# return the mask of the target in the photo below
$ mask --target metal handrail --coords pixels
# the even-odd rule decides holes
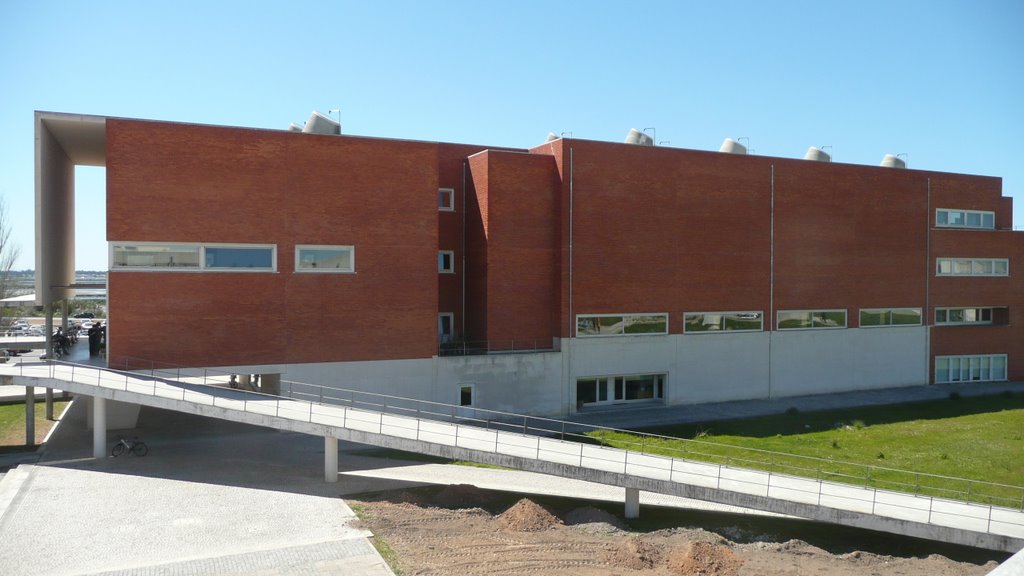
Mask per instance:
[[[296,384],[319,390],[319,398],[316,402],[296,397],[270,395],[259,392],[226,388],[223,383],[212,385],[207,381],[215,376],[219,379],[230,372],[202,368],[203,382],[191,382],[186,379],[199,376],[181,376],[182,371],[198,374],[200,369],[178,369],[178,379],[142,373],[130,371],[104,370],[91,366],[59,361],[35,363],[18,363],[22,374],[26,367],[48,366],[49,377],[53,378],[58,366],[69,367],[74,381],[76,370],[96,371],[96,386],[104,387],[104,372],[124,377],[124,388],[127,392],[132,379],[141,377],[151,381],[152,396],[164,397],[168,394],[157,394],[158,383],[166,386],[170,381],[180,386],[182,400],[186,401],[190,387],[216,388],[221,396],[211,395],[211,403],[216,406],[219,399],[225,402],[242,402],[242,411],[265,414],[269,404],[273,403],[275,416],[292,418],[297,413],[305,413],[307,422],[313,422],[316,406],[341,408],[343,423],[360,414],[368,414],[379,427],[379,433],[384,434],[385,416],[411,419],[415,426],[403,428],[414,431],[418,441],[421,433],[440,434],[423,429],[425,425],[442,423],[454,427],[455,445],[459,445],[460,427],[494,435],[494,452],[499,452],[501,436],[505,432],[536,439],[536,458],[541,460],[542,440],[557,437],[564,441],[567,437],[583,441],[565,442],[574,447],[572,452],[556,452],[561,456],[578,454],[579,466],[583,466],[584,459],[617,466],[621,461],[623,474],[629,475],[630,465],[665,470],[661,468],[634,462],[640,457],[669,462],[669,477],[673,478],[677,467],[686,464],[717,467],[717,484],[721,486],[723,470],[742,470],[762,474],[748,468],[736,469],[733,464],[748,462],[759,464],[764,462],[729,456],[713,455],[719,459],[725,458],[725,463],[709,463],[648,452],[642,442],[640,451],[610,447],[602,443],[594,444],[595,439],[580,432],[587,429],[607,430],[636,434],[643,438],[681,440],[671,437],[582,424],[555,419],[482,409],[361,391],[334,388],[286,380],[290,392],[294,394]],[[1012,508],[1004,505],[1005,510],[1018,509],[1024,512],[1024,487],[860,464],[839,462],[816,458],[741,447],[729,447],[745,452],[764,454],[818,463],[839,464],[867,470],[868,486],[872,484],[871,471],[883,471],[914,475],[919,486],[921,476],[967,483],[966,498],[961,498],[968,506],[987,508],[991,527],[991,514],[995,506],[970,498],[980,492],[976,487],[993,487],[1022,492],[1019,508],[1014,496]],[[845,482],[826,481],[825,476],[862,480],[862,477],[825,470],[819,465],[813,480],[804,475],[780,475],[818,483],[817,497],[820,502],[824,485],[847,486],[862,490],[872,490],[872,510],[877,503],[878,488],[858,486]],[[697,440],[685,440],[696,445],[720,447],[724,445]],[[929,519],[936,497],[919,494],[907,494],[929,499]],[[941,491],[963,496],[966,491],[935,487]],[[593,450],[613,450],[602,454],[616,456],[607,458],[598,457]],[[778,473],[769,468],[767,491],[770,495],[772,475]],[[356,401],[356,395],[372,397],[376,402]],[[295,403],[296,407],[284,406],[290,416],[282,416],[282,403]],[[502,418],[479,418],[479,413],[495,415]],[[989,495],[987,499],[1012,500],[1008,498]],[[348,393],[348,400],[335,395],[339,393]],[[538,427],[530,424],[548,424],[556,427]],[[398,405],[411,402],[416,409]],[[396,421],[386,426],[401,429]],[[364,411],[362,407],[374,407],[373,412]],[[138,381],[132,384],[137,387],[144,384]],[[261,409],[251,409],[250,402]],[[297,392],[301,396],[312,396],[307,393]],[[347,401],[348,406],[336,404]]]

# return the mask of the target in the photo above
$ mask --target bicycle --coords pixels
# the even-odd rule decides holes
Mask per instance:
[[[133,454],[140,457],[148,455],[148,449],[147,445],[136,437],[134,437],[131,441],[127,440],[123,437],[120,437],[118,441],[114,446],[111,452],[112,457],[118,457],[126,453]]]

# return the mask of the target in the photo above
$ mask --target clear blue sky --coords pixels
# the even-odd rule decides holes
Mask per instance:
[[[312,110],[342,109],[343,131],[351,134],[524,147],[541,143],[549,132],[571,132],[576,138],[621,141],[630,128],[656,127],[656,139],[674,147],[716,150],[725,137],[748,137],[756,154],[800,158],[809,146],[829,145],[836,162],[877,165],[885,153],[907,153],[911,168],[1002,176],[1004,195],[1015,196],[1015,224],[1024,226],[1024,32],[1024,1],[742,1],[588,2],[576,1],[266,2],[250,1],[71,2],[0,0],[0,194],[6,200],[22,255],[15,268],[34,268],[34,185],[33,110],[42,110],[278,129],[306,119]],[[77,265],[81,269],[106,269],[102,169],[78,169]]]

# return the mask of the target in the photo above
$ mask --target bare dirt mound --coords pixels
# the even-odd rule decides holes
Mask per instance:
[[[653,569],[663,558],[663,552],[655,545],[634,536],[623,541],[617,542],[615,546],[606,556],[606,561],[612,566],[634,570],[646,570]]]
[[[436,506],[453,509],[461,509],[478,508],[483,507],[493,502],[494,498],[493,494],[470,484],[447,485],[433,497],[432,502]]]
[[[564,524],[561,520],[544,507],[525,497],[496,518],[499,524],[511,530],[527,532],[533,532],[546,530],[554,526]]]
[[[673,573],[688,576],[692,575],[715,576],[736,576],[744,561],[741,557],[737,555],[728,547],[705,542],[691,542],[680,549],[674,551],[670,554],[668,565]]]
[[[576,526],[583,525],[605,524],[620,530],[627,530],[627,525],[619,517],[605,510],[589,506],[577,508],[565,515],[564,520],[566,525]]]

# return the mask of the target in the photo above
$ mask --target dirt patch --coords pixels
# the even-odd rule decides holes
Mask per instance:
[[[932,576],[936,574],[960,576],[982,576],[996,567],[994,561],[983,565],[958,562],[936,555],[920,558],[900,558],[865,552],[833,554],[797,539],[783,542],[759,541],[737,544],[716,533],[698,528],[674,527],[641,534],[621,531],[598,533],[575,528],[579,526],[620,523],[617,517],[592,507],[578,508],[565,515],[567,527],[550,510],[529,499],[521,500],[497,517],[478,508],[441,508],[433,504],[437,491],[424,490],[415,499],[416,491],[383,495],[372,500],[352,500],[367,512],[360,526],[372,531],[395,551],[399,567],[407,574],[439,576],[511,575],[536,576],[679,576],[789,576],[817,574],[833,576],[877,576],[884,573],[905,576]],[[451,496],[476,489],[454,488]],[[493,502],[502,502],[505,496],[496,496]],[[427,503],[419,505],[410,503],[418,499]]]
[[[564,524],[592,532],[605,533],[626,530],[627,526],[619,517],[604,510],[590,506],[574,509],[564,516]]]
[[[658,547],[637,537],[631,537],[617,542],[612,551],[606,555],[607,562],[612,566],[637,570],[648,570],[653,568],[662,561],[663,553]]]
[[[559,518],[546,508],[529,499],[524,498],[497,517],[498,523],[504,527],[514,531],[533,532],[543,531],[564,523]]]
[[[744,562],[742,558],[726,546],[699,541],[688,544],[680,549],[675,550],[669,555],[668,566],[674,573],[685,576],[695,575],[716,576],[736,576]]]

